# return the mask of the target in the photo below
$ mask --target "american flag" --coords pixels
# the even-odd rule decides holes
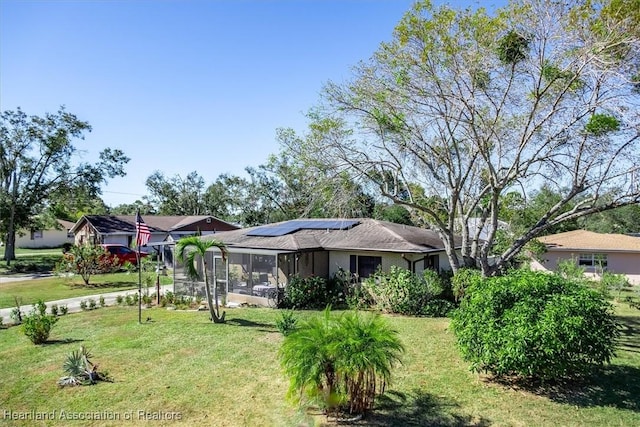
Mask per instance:
[[[151,233],[148,226],[144,222],[139,212],[137,212],[136,217],[136,243],[138,247],[146,245],[150,239]]]

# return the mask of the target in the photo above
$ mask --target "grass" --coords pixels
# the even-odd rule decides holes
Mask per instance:
[[[16,259],[12,261],[8,267],[6,263],[3,259],[4,255],[4,246],[0,250],[0,274],[6,275],[8,274],[35,273],[48,272],[54,269],[55,265],[62,259],[62,251],[60,248],[56,249],[16,249]]]
[[[54,277],[11,282],[3,282],[0,277],[0,308],[15,307],[15,297],[20,298],[22,306],[29,306],[41,299],[49,301],[75,297],[134,289],[138,289],[138,275],[136,271],[132,273],[120,273],[96,275],[91,277],[89,286],[85,285],[79,275],[71,278],[63,277]],[[170,276],[160,276],[161,285],[173,283]]]
[[[138,287],[138,272],[93,275],[90,279],[90,285],[86,286],[78,275],[71,278],[63,277],[54,277],[39,279],[30,279],[22,281],[11,281],[3,280],[2,276],[10,278],[14,274],[20,272],[50,272],[62,258],[61,248],[53,249],[16,249],[16,260],[12,262],[10,268],[6,267],[6,262],[0,262],[0,308],[9,308],[15,306],[15,297],[19,298],[23,306],[29,306],[41,299],[49,301],[75,297],[134,289]],[[171,277],[160,276],[161,285],[173,283]],[[0,247],[0,260],[4,253],[4,249]]]
[[[276,310],[256,308],[227,309],[227,324],[211,324],[204,312],[149,309],[143,315],[152,321],[139,325],[136,308],[111,307],[63,316],[54,328],[48,344],[37,346],[32,345],[17,326],[0,331],[0,371],[3,375],[0,395],[1,409],[15,414],[56,412],[54,421],[44,421],[41,425],[151,425],[279,426],[322,425],[328,421],[321,415],[301,411],[285,399],[288,384],[278,366],[278,351],[282,338],[275,326],[280,314]],[[497,383],[470,371],[456,350],[448,319],[414,318],[399,316],[385,317],[399,333],[406,348],[402,364],[394,370],[392,383],[375,411],[356,425],[379,426],[434,425],[441,426],[583,426],[640,425],[640,311],[617,303],[617,312],[623,325],[623,335],[616,360],[592,378],[575,384],[533,384]],[[83,388],[57,388],[56,381],[62,374],[64,357],[81,345],[89,347],[102,371],[107,371],[116,381]],[[121,417],[114,421],[60,420],[60,412]],[[33,421],[10,420],[0,414],[0,425],[34,425]],[[149,417],[174,416],[172,421],[149,421]],[[310,311],[296,314],[301,317],[319,315]]]

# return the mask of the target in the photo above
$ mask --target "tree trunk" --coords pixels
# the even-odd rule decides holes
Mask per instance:
[[[220,318],[219,313],[219,308],[217,296],[217,292],[215,286],[213,292],[214,294],[212,299],[211,291],[209,285],[207,273],[207,263],[203,262],[204,266],[203,272],[205,280],[205,292],[209,311],[211,320],[215,323],[225,323],[225,318],[226,312],[223,312],[223,314]],[[215,297],[215,307],[213,300]]]
[[[6,265],[9,266],[12,260],[15,260],[15,240],[16,236],[14,224],[13,219],[13,214],[10,218],[7,231],[5,245],[4,260],[6,260]]]
[[[213,318],[214,323],[223,323],[225,322],[225,318],[226,312],[223,312],[221,317],[220,314],[220,310],[218,301],[217,284],[218,283],[214,283],[213,291],[213,295],[215,307],[215,315]]]

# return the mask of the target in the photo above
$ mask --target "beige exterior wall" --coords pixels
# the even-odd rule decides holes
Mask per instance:
[[[40,230],[34,233],[28,232],[22,236],[16,235],[16,240],[15,244],[16,248],[49,248],[60,247],[65,243],[73,243],[74,239],[67,237],[67,230],[61,230],[51,229],[49,230]]]
[[[347,271],[350,269],[350,255],[367,256],[380,256],[382,259],[382,267],[383,271],[389,271],[391,266],[395,266],[406,269],[410,269],[415,265],[415,273],[421,274],[424,269],[424,264],[423,260],[426,255],[420,254],[406,254],[404,258],[400,253],[374,252],[366,252],[368,251],[356,252],[331,251],[329,255],[329,277],[332,277],[341,268]],[[438,256],[439,270],[441,272],[451,268],[445,253],[437,253],[432,255]],[[407,262],[411,260],[411,265]]]
[[[613,273],[626,275],[630,283],[635,284],[640,284],[640,253],[624,252],[609,252],[607,255],[607,270]],[[531,265],[533,270],[555,271],[559,263],[565,260],[570,260],[578,257],[580,253],[597,253],[594,251],[558,251],[548,250],[544,255],[544,260],[541,262],[533,261]],[[594,268],[587,268],[585,273],[589,276],[594,277],[598,277]]]

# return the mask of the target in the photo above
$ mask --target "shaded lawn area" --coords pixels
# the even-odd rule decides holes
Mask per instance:
[[[86,286],[80,276],[75,276],[71,278],[63,277],[54,277],[11,282],[2,281],[3,276],[0,276],[0,308],[15,307],[15,297],[20,297],[22,306],[29,306],[41,299],[45,301],[50,301],[81,296],[136,289],[138,285],[138,272],[120,273],[93,275],[90,279],[90,285]],[[161,285],[172,283],[172,277],[160,276]],[[155,279],[155,273],[143,273],[143,280],[145,274],[152,274]]]
[[[122,417],[132,413],[131,421],[54,420],[43,425],[152,425],[144,414],[178,413],[181,419],[156,423],[160,425],[271,426],[334,425],[316,411],[302,411],[285,399],[288,383],[278,366],[278,352],[282,339],[274,324],[280,315],[277,310],[258,308],[227,309],[227,324],[211,325],[205,312],[164,310],[159,308],[144,310],[143,317],[152,319],[141,325],[137,323],[137,309],[122,307],[109,307],[62,316],[52,331],[50,344],[33,346],[17,326],[0,331],[0,371],[3,375],[0,397],[4,409],[12,411],[69,412],[84,414],[106,413]],[[456,350],[448,319],[415,318],[400,316],[385,316],[398,332],[406,348],[402,364],[393,371],[393,381],[374,412],[355,425],[366,426],[584,426],[640,425],[640,353],[637,346],[640,341],[640,311],[619,305],[619,318],[624,326],[620,349],[613,363],[594,376],[575,384],[526,385],[491,381],[485,376],[470,372]],[[64,357],[81,345],[89,347],[102,371],[108,371],[115,381],[82,388],[57,388],[56,381],[62,374]],[[0,418],[0,425],[33,425],[32,421],[8,421]],[[313,310],[296,314],[301,317],[320,315]]]
[[[23,274],[48,272],[52,271],[55,267],[62,259],[62,253],[60,249],[36,250],[25,250],[23,249],[16,253],[16,259],[10,262],[9,267],[3,259],[4,255],[4,251],[0,251],[0,274]]]

